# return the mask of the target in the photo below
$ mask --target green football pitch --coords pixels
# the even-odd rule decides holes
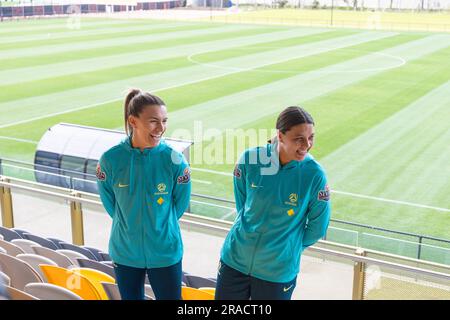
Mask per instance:
[[[129,88],[138,87],[159,95],[168,104],[169,126],[166,137],[193,138],[191,161],[193,172],[193,192],[233,200],[232,173],[234,163],[244,148],[264,143],[270,137],[278,112],[290,105],[301,105],[312,114],[316,122],[316,139],[312,154],[326,169],[332,190],[333,218],[385,228],[450,239],[450,34],[382,31],[245,24],[142,20],[122,20],[83,18],[77,28],[67,19],[4,21],[0,26],[0,157],[32,162],[38,141],[50,126],[63,122],[123,130],[123,98]],[[234,220],[232,205],[193,197],[192,211],[213,217]]]

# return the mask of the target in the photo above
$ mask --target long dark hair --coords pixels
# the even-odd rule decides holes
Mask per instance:
[[[276,129],[277,129],[284,134],[288,131],[294,126],[301,124],[310,124],[314,125],[314,121],[311,115],[307,111],[302,108],[298,106],[290,106],[283,110],[280,114],[277,119],[276,125]]]
[[[301,124],[310,124],[315,125],[314,121],[312,117],[306,110],[301,107],[297,106],[291,106],[284,109],[279,115],[276,122],[276,129],[280,130],[280,132],[284,134],[288,131],[294,126]],[[271,138],[273,139],[268,140],[268,143],[273,143],[275,138]]]
[[[143,111],[144,107],[154,105],[164,106],[165,104],[162,99],[158,97],[147,92],[144,92],[139,89],[131,89],[125,98],[124,107],[125,133],[128,135],[132,134],[133,128],[129,125],[128,120],[129,116],[132,115],[139,118],[139,114]]]

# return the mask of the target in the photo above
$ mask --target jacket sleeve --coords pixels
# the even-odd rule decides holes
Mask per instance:
[[[244,210],[246,199],[246,180],[245,157],[245,153],[244,153],[234,168],[233,177],[234,193],[236,205],[236,211],[237,215],[241,214]]]
[[[178,220],[182,216],[189,205],[191,193],[191,171],[189,165],[185,159],[184,155],[180,154],[178,156],[179,159],[178,164],[175,164],[175,180],[173,189],[172,194],[173,204]]]
[[[329,224],[331,211],[330,192],[325,173],[322,171],[313,179],[313,183],[311,191],[311,196],[308,207],[307,220],[303,237],[303,249],[312,245],[325,236]]]
[[[114,216],[115,206],[115,197],[113,189],[113,184],[111,172],[111,168],[105,159],[103,154],[96,167],[97,184],[100,197],[104,207],[108,214],[112,217]]]

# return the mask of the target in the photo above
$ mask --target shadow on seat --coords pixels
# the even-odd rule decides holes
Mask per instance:
[[[101,283],[104,282],[115,283],[115,279],[110,276],[107,274],[97,270],[89,268],[72,268],[71,271],[75,273],[79,274],[87,278],[94,286],[100,295],[102,300],[108,300],[108,296],[103,287]]]
[[[44,274],[48,283],[63,287],[76,294],[85,300],[101,300],[101,297],[95,286],[84,276],[67,269],[55,266],[43,265],[39,265]]]
[[[68,257],[72,263],[72,265],[77,266],[77,258],[83,258],[88,259],[86,256],[81,253],[72,250],[66,249],[59,249],[55,251]]]
[[[73,292],[65,288],[53,284],[45,283],[30,283],[25,286],[24,291],[25,292],[41,300],[82,300],[82,298]]]
[[[0,240],[0,248],[4,248],[2,249],[6,250],[7,254],[11,256],[16,256],[16,255],[25,253],[23,249],[22,249],[18,246],[10,242],[2,240]]]
[[[15,239],[11,240],[11,243],[19,247],[26,253],[33,253],[34,255],[34,249],[33,251],[32,246],[40,246],[39,244],[33,241],[25,239]]]
[[[186,274],[185,277],[187,286],[194,288],[207,287],[211,287],[215,288],[216,286],[216,281],[210,279],[192,275]]]
[[[83,268],[89,268],[97,270],[105,273],[115,279],[116,277],[115,273],[114,268],[106,264],[88,259],[82,258],[76,258],[78,265]]]
[[[32,247],[36,254],[47,258],[51,260],[56,263],[59,267],[66,268],[67,268],[72,265],[73,265],[72,261],[66,256],[53,250],[43,247]]]
[[[0,267],[4,273],[10,277],[11,283],[11,287],[21,290],[23,290],[26,284],[33,282],[43,282],[43,280],[39,274],[27,263],[22,261],[15,257],[0,253]]]
[[[5,287],[6,291],[6,292],[10,300],[39,300],[38,298],[31,295],[21,290],[8,286]]]
[[[46,257],[40,255],[34,254],[20,254],[15,257],[27,263],[40,275],[42,279],[45,279],[45,277],[41,270],[39,266],[40,264],[51,265],[57,266],[57,264],[52,260]]]
[[[108,297],[109,300],[122,300],[121,297],[119,289],[117,284],[113,283],[105,282],[101,282],[101,284]]]

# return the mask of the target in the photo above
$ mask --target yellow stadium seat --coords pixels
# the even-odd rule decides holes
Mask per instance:
[[[102,297],[90,280],[84,276],[71,270],[56,266],[44,265],[39,265],[47,280],[47,282],[56,285],[63,287],[73,292],[78,295],[85,300],[101,300]]]
[[[214,295],[210,293],[197,289],[189,287],[182,286],[182,292],[181,290],[182,300],[214,300]]]
[[[90,268],[72,268],[70,270],[87,278],[95,287],[99,293],[101,297],[102,300],[109,300],[108,296],[101,283],[102,282],[110,283],[114,283],[116,282],[114,278],[107,274],[98,270],[97,270]]]
[[[215,294],[215,290],[217,289],[210,287],[201,287],[197,289],[199,289],[199,290],[212,294],[214,296]]]

